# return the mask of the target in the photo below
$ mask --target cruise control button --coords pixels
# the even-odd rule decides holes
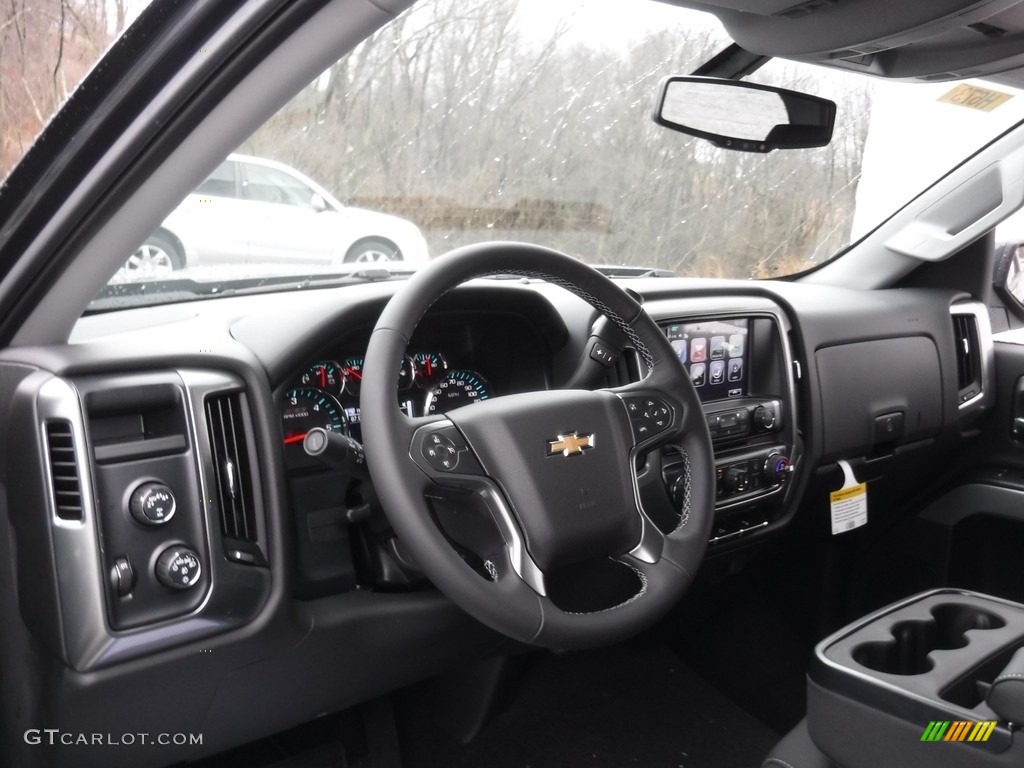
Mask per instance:
[[[480,475],[485,474],[463,435],[454,425],[442,423],[425,427],[417,432],[410,447],[410,456],[421,469],[429,475],[437,476],[442,474],[455,473],[459,475]]]
[[[430,467],[437,471],[444,472],[450,472],[458,468],[460,451],[466,449],[465,444],[459,445],[448,436],[439,433],[435,433],[426,437],[421,448],[421,453],[424,459]]]

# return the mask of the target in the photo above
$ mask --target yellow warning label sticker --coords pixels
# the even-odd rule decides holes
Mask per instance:
[[[832,534],[836,535],[862,526],[867,523],[867,483],[859,483],[830,493]]]
[[[986,112],[991,112],[1012,98],[1011,94],[974,85],[963,83],[958,85],[940,97],[938,101]]]

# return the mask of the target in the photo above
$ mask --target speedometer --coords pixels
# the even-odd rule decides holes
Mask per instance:
[[[448,373],[444,379],[433,389],[427,395],[425,406],[425,414],[443,413],[468,404],[488,399],[492,394],[490,386],[480,374],[469,370],[455,370]]]

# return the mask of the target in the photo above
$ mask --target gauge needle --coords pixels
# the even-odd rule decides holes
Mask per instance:
[[[429,377],[432,376],[432,363],[430,358],[428,357],[426,361],[427,376]]]
[[[306,433],[302,433],[300,434],[292,435],[284,438],[284,445],[292,444],[301,442],[306,438]]]
[[[326,367],[321,367],[320,372],[321,388],[325,390],[327,385],[326,378]]]
[[[353,369],[349,369],[346,371],[346,375],[350,376],[357,380],[361,380],[362,377],[361,374]]]

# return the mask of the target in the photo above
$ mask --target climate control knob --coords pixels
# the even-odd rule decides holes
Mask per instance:
[[[783,454],[777,451],[768,455],[765,461],[763,472],[766,481],[771,485],[779,485],[783,484],[788,480],[792,470],[792,466],[789,458]]]
[[[183,590],[191,588],[199,581],[202,573],[199,555],[192,549],[184,545],[173,545],[164,550],[158,557],[155,569],[155,574],[158,582],[166,588],[174,590]]]

